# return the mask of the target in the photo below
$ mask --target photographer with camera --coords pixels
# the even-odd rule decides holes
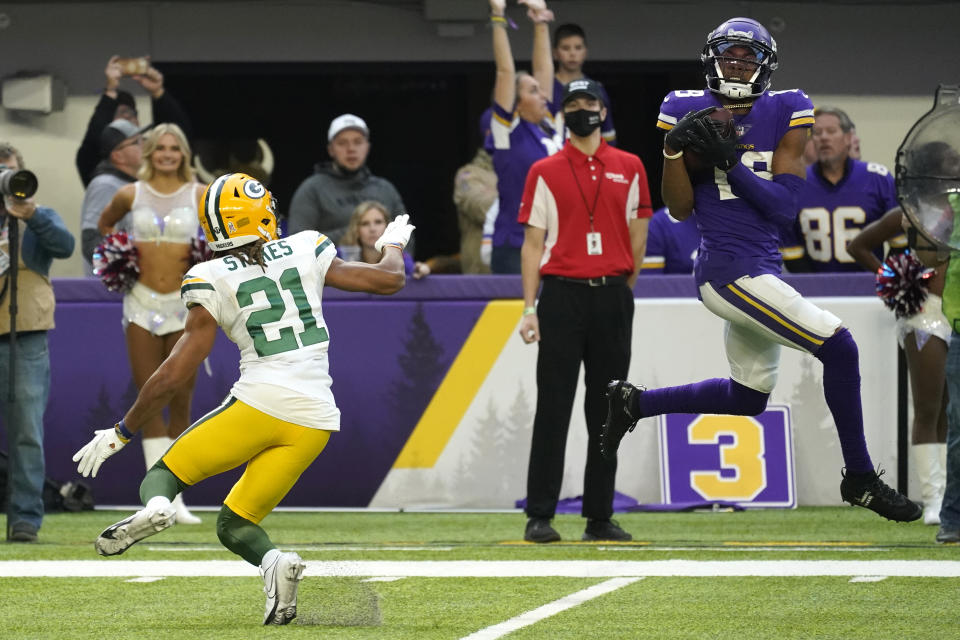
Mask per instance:
[[[35,542],[44,512],[42,494],[45,475],[43,447],[43,419],[50,389],[50,364],[46,331],[54,327],[54,291],[48,274],[53,258],[69,258],[74,249],[75,240],[58,214],[50,208],[37,205],[33,197],[37,184],[36,178],[24,168],[24,161],[19,151],[8,143],[0,141],[0,297],[0,408],[9,447],[9,465],[7,477],[7,540],[11,542]]]
[[[153,123],[176,123],[186,134],[188,139],[193,136],[190,120],[180,104],[165,89],[163,76],[151,63],[149,57],[125,58],[114,55],[109,60],[105,70],[105,88],[90,120],[83,140],[76,156],[76,165],[85,188],[97,174],[109,169],[109,160],[101,152],[101,133],[115,119],[125,119],[139,127],[140,123],[133,94],[118,88],[122,77],[130,77],[151,94]]]

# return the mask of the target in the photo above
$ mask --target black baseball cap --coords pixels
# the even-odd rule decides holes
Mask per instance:
[[[570,82],[565,86],[562,101],[563,106],[570,100],[580,95],[585,95],[593,98],[603,103],[603,95],[601,87],[599,83],[588,78],[581,78]]]

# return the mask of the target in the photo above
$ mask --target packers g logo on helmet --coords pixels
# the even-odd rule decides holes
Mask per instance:
[[[221,176],[208,186],[204,194],[199,217],[199,221],[210,247],[215,251],[237,247],[260,240],[278,239],[278,232],[274,197],[260,182],[245,174],[233,173]]]

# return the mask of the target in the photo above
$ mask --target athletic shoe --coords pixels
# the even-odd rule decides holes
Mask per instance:
[[[95,543],[95,547],[100,555],[109,556],[121,554],[138,541],[153,535],[173,525],[176,521],[176,510],[171,504],[159,509],[149,509],[145,508],[105,529],[99,536]]]
[[[285,553],[276,553],[267,566],[259,569],[264,582],[264,591],[266,595],[266,605],[264,621],[263,625],[287,625],[297,616],[297,594],[299,582],[302,578],[306,565],[298,554],[293,552]]]
[[[608,413],[601,432],[600,445],[602,454],[609,459],[614,459],[621,440],[626,433],[633,430],[641,416],[634,416],[631,412],[634,396],[643,392],[646,388],[635,386],[626,381],[614,380],[607,384]]]
[[[37,542],[38,538],[38,529],[33,525],[25,521],[21,521],[8,526],[6,538],[8,542],[23,542],[28,543]]]
[[[632,535],[622,529],[615,520],[608,519],[588,519],[588,521],[582,539],[584,541],[632,541]]]
[[[561,537],[557,531],[551,526],[549,518],[543,518],[533,517],[528,520],[525,530],[524,540],[529,542],[544,543],[560,541]]]
[[[946,544],[955,544],[960,543],[960,528],[952,527],[941,524],[935,539],[937,543]]]
[[[856,474],[842,470],[843,478],[840,489],[842,499],[852,505],[865,507],[892,521],[907,522],[919,519],[923,513],[922,508],[897,491],[885,484],[880,478],[884,471]]]

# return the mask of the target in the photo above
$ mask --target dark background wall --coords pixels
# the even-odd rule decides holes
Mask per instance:
[[[453,172],[471,158],[480,142],[478,118],[489,103],[493,76],[487,63],[456,63],[334,64],[272,63],[248,64],[210,63],[158,63],[165,73],[167,88],[185,105],[193,120],[198,140],[228,140],[232,137],[263,138],[269,142],[277,160],[270,187],[285,211],[298,184],[313,171],[314,164],[327,158],[325,141],[328,123],[340,113],[353,112],[363,116],[371,130],[372,152],[368,163],[375,174],[389,177],[398,187],[417,225],[417,256],[458,252],[457,218],[452,201]],[[654,127],[661,97],[673,87],[698,86],[703,82],[695,63],[649,65],[597,62],[587,70],[605,84],[612,99],[620,146],[643,157],[653,186],[658,184],[661,163],[657,157],[661,135]],[[659,192],[654,187],[652,195],[659,204]]]

